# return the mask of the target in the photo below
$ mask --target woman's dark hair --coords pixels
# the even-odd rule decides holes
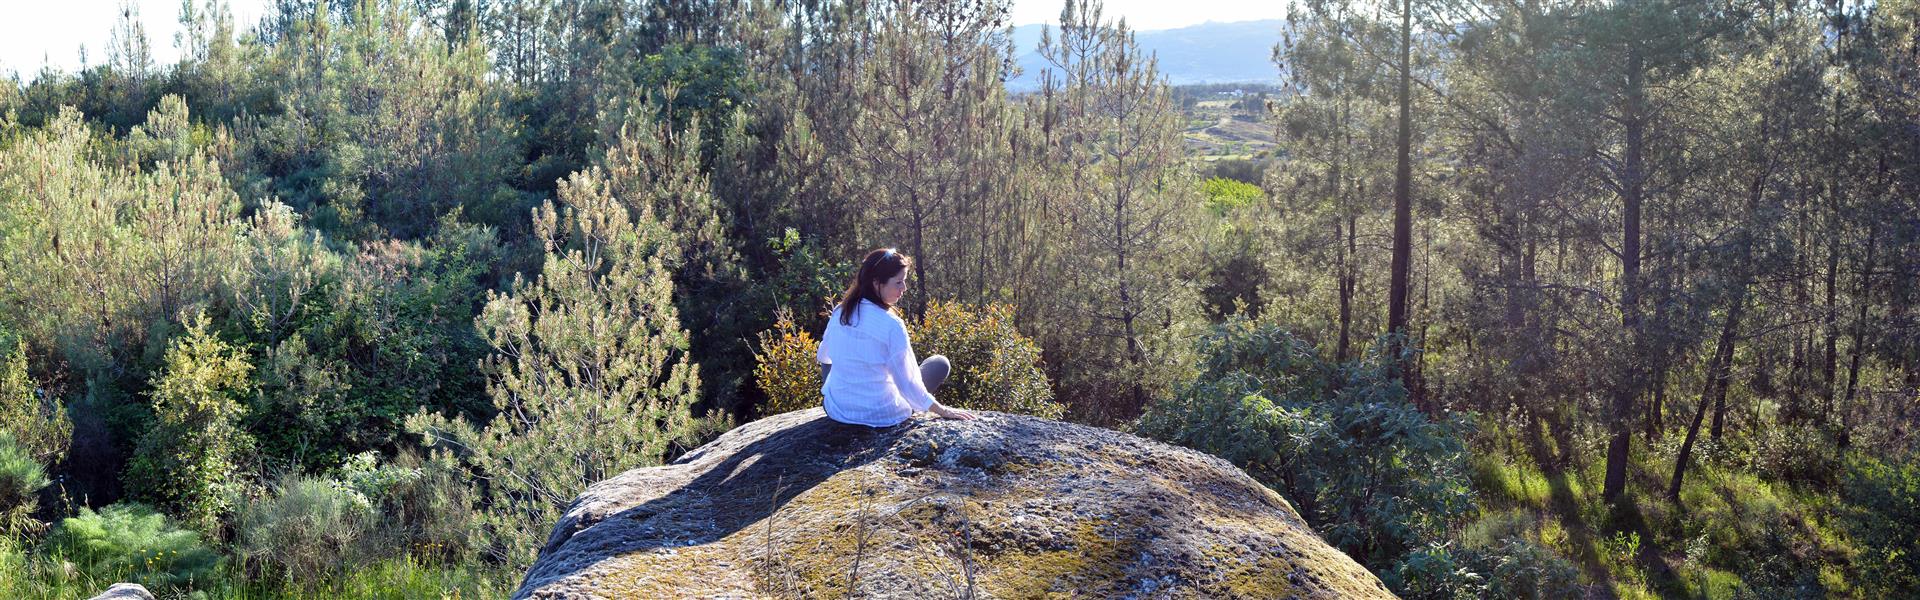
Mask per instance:
[[[890,305],[883,301],[875,291],[874,284],[887,281],[903,272],[912,265],[912,259],[890,248],[872,250],[864,257],[851,285],[843,295],[840,304],[840,321],[845,326],[852,326],[852,316],[863,298],[884,309],[891,309]]]

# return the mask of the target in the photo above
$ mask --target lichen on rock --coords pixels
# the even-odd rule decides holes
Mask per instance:
[[[877,597],[1391,598],[1377,577],[1317,537],[1284,499],[1218,458],[1114,431],[988,411],[971,423],[922,418],[884,429],[838,424],[816,408],[774,416],[736,428],[670,465],[635,469],[590,487],[564,514],[516,598],[804,598]]]

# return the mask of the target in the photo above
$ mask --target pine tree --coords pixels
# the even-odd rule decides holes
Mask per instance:
[[[492,502],[487,525],[498,538],[497,557],[518,568],[527,565],[559,512],[590,484],[632,468],[658,464],[707,426],[691,413],[699,385],[698,369],[688,358],[688,339],[672,302],[673,283],[665,264],[675,238],[645,204],[632,209],[612,195],[607,175],[595,169],[573,175],[561,184],[558,204],[546,203],[533,214],[534,231],[545,252],[544,269],[531,283],[517,277],[509,293],[490,292],[476,324],[496,353],[484,362],[496,416],[477,429],[463,419],[420,413],[409,419],[409,429],[427,435],[429,442],[458,448]]]
[[[1203,208],[1185,161],[1181,122],[1154,60],[1144,54],[1125,23],[1102,21],[1100,3],[1074,0],[1062,12],[1060,35],[1044,34],[1040,52],[1059,73],[1042,77],[1054,130],[1049,150],[1062,180],[1052,208],[1063,226],[1054,274],[1064,296],[1060,313],[1042,317],[1059,327],[1053,340],[1062,364],[1074,365],[1060,383],[1069,402],[1097,423],[1134,417],[1150,398],[1169,390],[1199,311],[1195,291],[1179,270],[1181,259],[1195,251],[1197,217]]]
[[[1369,316],[1378,305],[1361,298],[1363,289],[1382,287],[1364,276],[1378,271],[1378,258],[1359,240],[1379,234],[1383,194],[1391,187],[1391,168],[1390,65],[1372,54],[1395,44],[1386,25],[1365,17],[1358,8],[1342,1],[1308,5],[1289,18],[1293,28],[1274,53],[1290,85],[1299,93],[1277,106],[1278,132],[1290,143],[1285,167],[1269,171],[1269,185],[1278,191],[1287,214],[1278,227],[1285,240],[1282,273],[1308,275],[1330,272],[1333,281],[1282,281],[1276,292],[1282,313],[1297,321],[1326,319],[1320,312],[1333,307],[1334,360],[1343,362],[1355,356],[1355,337],[1365,338],[1375,320]],[[1315,269],[1286,269],[1302,263],[1316,265]],[[1323,291],[1328,282],[1334,290]]]
[[[861,112],[848,135],[853,171],[850,175],[855,204],[870,206],[878,227],[866,235],[869,245],[897,245],[916,259],[910,282],[914,289],[904,301],[914,315],[923,315],[926,302],[936,297],[978,297],[984,295],[998,266],[986,263],[995,252],[988,248],[1006,195],[1007,144],[1001,141],[1009,108],[1002,80],[1008,51],[1001,27],[1009,6],[1001,0],[949,2],[894,0],[874,7],[872,57],[863,62],[854,94]]]

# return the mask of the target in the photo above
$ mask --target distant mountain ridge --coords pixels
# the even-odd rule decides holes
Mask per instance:
[[[1271,59],[1273,48],[1280,40],[1285,24],[1283,19],[1223,23],[1212,22],[1176,29],[1135,32],[1143,53],[1158,56],[1160,73],[1173,85],[1249,82],[1278,83],[1278,71]],[[1038,89],[1041,72],[1051,67],[1037,52],[1043,24],[1017,26],[1013,31],[1014,54],[1021,73],[1007,82],[1007,88],[1016,92]]]

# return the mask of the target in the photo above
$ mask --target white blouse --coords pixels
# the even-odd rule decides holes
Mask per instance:
[[[840,323],[841,308],[837,307],[831,313],[816,357],[820,363],[833,365],[823,385],[824,408],[828,416],[840,422],[878,427],[891,426],[904,421],[917,412],[928,410],[936,401],[922,381],[918,361],[909,341],[904,320],[865,299],[858,304],[850,326]]]

